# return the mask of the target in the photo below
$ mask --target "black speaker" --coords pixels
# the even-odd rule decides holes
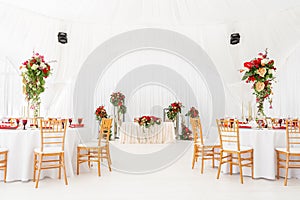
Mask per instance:
[[[67,43],[68,42],[67,37],[67,33],[63,32],[59,32],[58,35],[58,42],[59,42],[63,44]]]
[[[240,41],[240,34],[238,33],[232,33],[230,39],[230,44],[233,45],[238,44]]]

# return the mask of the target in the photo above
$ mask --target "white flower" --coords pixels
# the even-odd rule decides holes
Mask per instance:
[[[42,68],[43,69],[47,67],[44,63],[41,63],[40,65]]]
[[[21,70],[22,73],[26,73],[27,72],[27,68],[26,67],[22,67]]]
[[[34,70],[36,70],[39,66],[35,64],[33,64],[31,68]]]
[[[273,74],[274,72],[274,70],[273,69],[269,69],[268,72],[269,74]]]
[[[261,60],[261,65],[265,66],[263,65],[268,64],[269,60],[270,59],[266,58]]]

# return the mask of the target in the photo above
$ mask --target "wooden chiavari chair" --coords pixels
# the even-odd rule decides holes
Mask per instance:
[[[79,144],[77,148],[77,175],[79,175],[80,168],[80,164],[86,162],[88,162],[88,166],[91,167],[91,162],[96,162],[98,165],[98,176],[101,176],[101,162],[102,158],[107,159],[109,170],[110,172],[111,170],[111,164],[112,164],[110,155],[109,144],[109,139],[111,132],[111,128],[112,120],[110,117],[109,119],[103,118],[101,122],[99,134],[97,142],[87,142],[83,144]]]
[[[242,168],[245,167],[251,167],[252,175],[252,179],[254,174],[253,165],[253,148],[249,147],[242,146],[240,145],[239,132],[239,124],[238,120],[232,119],[218,119],[216,120],[217,124],[219,133],[221,147],[220,154],[220,159],[217,176],[218,180],[220,176],[221,168],[222,164],[228,163],[230,166],[230,173],[232,176],[232,166],[235,165],[239,166],[240,174],[240,181],[243,185],[243,175]]]
[[[34,171],[33,180],[37,184],[35,186],[37,189],[39,181],[41,170],[51,169],[58,168],[59,172],[58,176],[59,180],[61,177],[61,168],[64,172],[64,177],[65,185],[68,185],[65,166],[64,157],[64,150],[65,138],[67,126],[64,126],[63,123],[66,124],[68,120],[46,120],[40,119],[40,131],[41,143],[40,148],[36,148],[34,151]],[[37,179],[36,176],[36,172],[38,172]]]
[[[5,183],[6,183],[7,167],[8,150],[8,149],[3,147],[1,148],[0,146],[0,170],[3,170],[4,172],[4,176],[3,174],[4,180],[3,178],[4,182]]]
[[[203,138],[202,127],[201,123],[200,118],[190,118],[190,124],[191,122],[194,138],[194,148],[192,164],[192,169],[194,169],[195,161],[196,163],[201,156],[201,172],[203,175],[204,167],[204,161],[207,160],[212,160],[212,167],[214,168],[215,164],[214,166],[215,160],[219,160],[219,153],[214,150],[221,148],[219,144],[209,144],[205,142]]]
[[[300,120],[296,119],[292,119],[294,120],[285,120],[286,122],[286,147],[284,148],[277,148],[275,149],[277,158],[277,179],[279,179],[280,169],[285,169],[285,175],[284,186],[287,186],[288,170],[290,168],[300,168]]]

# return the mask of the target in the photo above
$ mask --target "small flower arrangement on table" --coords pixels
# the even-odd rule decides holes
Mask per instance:
[[[103,107],[105,106],[100,106],[96,109],[95,113],[96,117],[97,120],[101,121],[102,118],[107,118],[107,113],[105,108]]]
[[[196,118],[199,117],[199,112],[195,107],[191,107],[189,111],[188,110],[188,114],[187,112],[185,116],[188,116],[192,118]]]
[[[141,117],[136,119],[135,122],[136,122],[141,126],[146,127],[144,128],[149,128],[154,125],[156,124],[159,125],[161,124],[161,119],[157,117],[153,116],[143,116]]]
[[[183,106],[181,102],[173,102],[175,103],[171,103],[168,108],[167,115],[168,118],[173,121],[175,120],[178,113],[181,113],[181,109]]]
[[[180,139],[183,140],[191,140],[193,139],[193,135],[191,130],[185,125],[183,123],[181,124],[182,130],[182,134],[180,135]]]

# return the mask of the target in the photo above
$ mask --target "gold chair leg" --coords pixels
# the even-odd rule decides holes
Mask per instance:
[[[214,150],[215,148],[213,146],[212,151],[212,167],[213,169],[215,165],[214,162],[215,158],[214,155],[215,151]]]
[[[196,159],[196,150],[197,150],[195,146],[194,145],[194,149],[192,163],[192,169],[194,169],[194,167]]]
[[[42,162],[43,155],[41,154],[39,154],[39,158],[38,171],[38,176],[36,180],[36,183],[35,188],[38,188],[38,185],[40,177],[41,170]]]
[[[238,160],[240,172],[240,181],[242,185],[243,183],[243,177],[242,166],[241,159],[241,155],[242,154],[238,153]]]
[[[7,151],[4,156],[5,163],[3,164],[5,165],[4,172],[4,183],[6,183],[7,171],[7,162],[8,156]]]
[[[76,172],[77,170],[77,175],[79,175],[79,170],[80,172],[79,166],[80,168],[79,163],[80,153],[80,149],[81,148],[77,147],[77,157],[76,168],[77,166]]]
[[[254,179],[254,154],[252,149],[251,154],[251,160],[252,164],[251,167],[251,171],[252,179]]]
[[[288,170],[289,166],[289,155],[287,152],[286,157],[286,162],[285,171],[285,175],[284,186],[287,186]]]
[[[279,179],[280,171],[279,164],[280,166],[279,158],[280,160],[280,155],[278,151],[276,151],[276,159],[277,173],[277,177],[276,175],[277,179]]]
[[[230,163],[229,161],[230,165],[230,175],[232,175],[232,166],[233,168],[232,161],[232,154],[230,152],[229,157],[229,159]]]
[[[61,179],[61,168],[62,164],[61,159],[62,161],[61,155],[59,155],[59,166],[60,166],[58,170],[58,179]]]
[[[220,154],[220,159],[218,168],[217,179],[219,179],[220,175],[222,162],[223,158],[222,159],[223,155],[223,151],[221,149]]]
[[[204,147],[202,147],[202,151],[201,149],[202,153],[201,160],[201,174],[203,174],[204,168],[204,156],[205,158],[204,153]]]
[[[61,157],[61,161],[60,161],[62,164],[63,169],[64,173],[65,185],[68,185],[67,176],[66,171],[64,158],[64,154],[62,154]]]
[[[34,164],[33,168],[34,166],[33,175],[33,182],[37,181],[36,180],[36,168],[37,160],[36,153],[34,153]]]

